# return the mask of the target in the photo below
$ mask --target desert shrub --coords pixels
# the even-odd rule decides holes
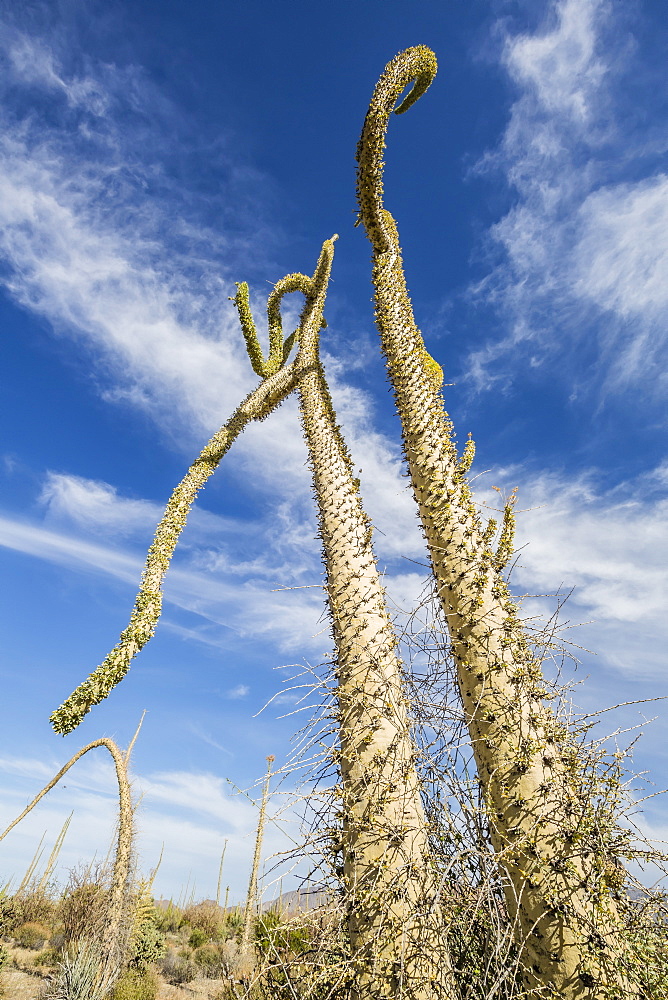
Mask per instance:
[[[634,973],[643,987],[646,995],[654,1000],[668,1000],[668,920],[665,901],[648,902],[644,901],[636,903],[637,911],[636,920],[628,932],[631,949],[631,958]]]
[[[182,924],[188,924],[193,929],[202,930],[206,935],[206,940],[218,940],[224,936],[225,918],[222,910],[215,902],[205,901],[187,908],[183,913]]]
[[[204,930],[200,928],[194,928],[187,942],[191,948],[197,948],[206,943],[208,939],[208,936]]]
[[[128,963],[132,968],[138,971],[146,971],[148,967],[159,960],[165,953],[166,942],[164,934],[149,920],[144,920],[133,932],[130,944]]]
[[[23,922],[20,907],[14,897],[4,895],[0,897],[0,935],[9,936],[13,930]]]
[[[310,937],[309,929],[303,924],[284,920],[278,911],[270,910],[260,916],[255,925],[255,942],[262,955],[271,958],[288,953],[297,954],[309,947]]]
[[[65,941],[69,944],[84,939],[100,939],[105,925],[109,900],[108,877],[105,871],[100,868],[92,872],[88,869],[71,870],[68,886],[60,902],[59,910],[64,930]]]
[[[159,967],[162,975],[167,981],[173,984],[187,983],[192,981],[197,976],[199,969],[192,959],[191,954],[187,949],[177,954],[174,949],[169,949],[162,960]]]
[[[20,898],[20,906],[23,922],[30,923],[50,924],[57,919],[58,903],[43,889],[38,888],[23,893]]]
[[[194,950],[193,959],[200,970],[202,974],[209,978],[220,978],[223,974],[225,962],[220,947],[213,944],[204,944]]]
[[[155,907],[155,914],[154,921],[157,928],[164,933],[173,933],[177,931],[183,922],[183,915],[180,909],[170,903],[166,909]]]
[[[36,966],[55,966],[60,962],[62,955],[60,948],[51,946],[38,953],[33,960],[33,964]]]
[[[1,944],[0,946],[0,998],[4,998],[5,992],[2,980],[2,974],[3,968],[7,962],[9,958],[8,952],[4,948]]]
[[[126,958],[127,964],[135,970],[144,971],[151,965],[164,955],[165,947],[165,936],[155,923],[158,915],[146,884],[140,884],[139,890],[135,895],[131,905],[132,915]]]
[[[230,937],[241,932],[243,925],[243,918],[242,914],[236,911],[227,914],[225,919],[226,931],[226,937]]]
[[[52,948],[62,952],[66,942],[64,930],[62,924],[56,924],[50,939],[50,944]]]
[[[261,955],[263,972],[262,982],[266,997],[289,997],[307,1000],[349,1000],[353,993],[352,967],[346,922],[343,913],[337,910],[322,910],[317,912],[303,913],[282,922],[280,914],[273,911],[263,914],[256,924],[256,949]]]
[[[40,950],[44,944],[50,937],[50,929],[42,924],[34,922],[26,922],[15,929],[13,936],[17,943],[22,947],[36,950]]]
[[[0,896],[0,933],[7,935],[12,934],[20,926],[27,923],[50,924],[56,917],[57,904],[42,890],[37,890],[24,892],[19,895],[11,896],[6,895]]]
[[[119,978],[110,996],[110,1000],[156,1000],[159,984],[157,977],[152,970],[127,968]]]
[[[254,949],[242,948],[241,942],[232,937],[219,945],[222,967],[224,974],[237,981],[247,981],[251,979],[256,969],[256,962]]]

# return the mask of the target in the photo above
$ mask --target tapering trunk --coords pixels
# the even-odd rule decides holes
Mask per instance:
[[[282,296],[300,290],[307,300],[299,324],[298,387],[302,419],[313,475],[326,573],[326,586],[337,657],[337,691],[342,797],[344,882],[353,965],[353,990],[356,1000],[381,1000],[387,998],[455,1000],[457,994],[440,911],[438,881],[430,863],[426,828],[396,644],[371,543],[372,529],[363,509],[349,454],[337,424],[318,352],[319,331],[333,255],[333,241],[326,241],[314,276],[291,275],[277,284],[267,306],[270,316],[276,317]]]
[[[299,390],[302,416],[312,466],[326,570],[326,582],[337,654],[337,690],[342,792],[344,876],[357,995],[365,1000],[400,997],[412,1000],[457,996],[448,954],[445,930],[440,912],[438,879],[430,864],[425,821],[394,631],[388,613],[371,541],[371,527],[363,509],[346,447],[336,425],[329,394],[320,365],[300,379]]]
[[[507,875],[507,903],[518,930],[527,987],[537,995],[569,999],[632,996],[623,971],[625,955],[620,923],[613,896],[615,885],[607,883],[605,852],[593,849],[593,811],[589,803],[578,800],[578,757],[571,738],[544,703],[541,665],[529,645],[501,572],[512,547],[511,513],[508,509],[500,551],[491,552],[489,532],[483,532],[466,480],[467,458],[459,459],[435,376],[439,368],[428,354],[415,323],[404,279],[395,221],[382,205],[382,152],[389,113],[405,85],[416,79],[416,90],[401,106],[402,111],[427,87],[435,71],[435,57],[420,46],[400,55],[388,65],[376,88],[358,150],[360,169],[358,188],[362,219],[374,248],[376,316],[402,426],[405,452],[440,598],[451,637],[459,685],[499,861]]]
[[[271,776],[271,765],[276,758],[272,755],[266,757],[267,767],[258,819],[254,852],[244,912],[240,948],[241,954],[248,954],[250,947],[251,939],[252,919],[258,908],[258,877],[264,831],[266,820],[266,813],[269,796],[269,788]]]

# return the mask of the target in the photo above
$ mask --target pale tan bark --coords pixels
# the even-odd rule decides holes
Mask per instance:
[[[110,968],[119,968],[127,938],[125,923],[130,877],[133,831],[133,815],[130,786],[127,771],[128,755],[123,755],[115,742],[109,738],[99,738],[77,751],[34,798],[22,812],[0,835],[0,842],[22,820],[61,779],[79,759],[92,749],[104,746],[111,755],[115,766],[119,796],[119,808],[118,831],[102,950],[103,957]]]
[[[529,645],[501,572],[512,550],[512,508],[507,508],[498,552],[490,551],[491,532],[482,529],[466,479],[471,447],[459,459],[439,389],[439,368],[427,353],[413,315],[405,283],[396,225],[382,203],[382,155],[388,117],[405,86],[415,80],[417,86],[399,110],[405,110],[428,87],[436,70],[435,55],[423,46],[401,53],[388,65],[374,93],[358,150],[360,215],[373,246],[376,318],[402,424],[405,452],[441,602],[448,623],[461,693],[479,774],[485,795],[494,845],[507,876],[507,905],[517,925],[527,987],[536,995],[574,999],[634,996],[624,972],[626,954],[605,850],[596,851],[591,807],[578,799],[578,758],[572,739],[544,703],[541,665]]]
[[[350,457],[338,427],[318,355],[318,335],[333,248],[327,243],[313,279],[292,274],[276,287],[275,298],[300,289],[307,298],[299,329],[299,398],[313,476],[326,572],[326,585],[337,656],[337,692],[342,794],[344,881],[354,968],[355,995],[359,1000],[455,998],[456,991],[439,904],[439,886],[430,862],[427,835],[394,631],[389,616],[372,546],[370,523],[363,509]]]
[[[267,806],[269,795],[269,788],[271,776],[271,765],[276,758],[271,754],[267,758],[267,770],[265,778],[258,820],[254,852],[244,913],[242,935],[240,949],[242,953],[247,953],[250,945],[252,922],[253,915],[257,908],[258,896],[258,877]]]

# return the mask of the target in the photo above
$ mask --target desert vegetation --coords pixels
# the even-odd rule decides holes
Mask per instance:
[[[119,836],[112,866],[74,872],[64,890],[29,874],[14,893],[6,886],[0,900],[3,963],[39,978],[34,994],[53,1000],[166,1000],[178,996],[371,1000],[394,997],[406,1000],[663,1000],[668,997],[668,947],[665,897],[645,887],[639,876],[642,864],[662,867],[665,858],[638,835],[628,814],[633,802],[622,752],[591,734],[591,720],[578,720],[558,679],[562,651],[556,622],[534,632],[524,623],[506,577],[514,546],[514,493],[506,500],[499,520],[482,521],[467,480],[475,446],[458,449],[442,396],[442,371],[426,351],[406,289],[397,225],[383,202],[383,153],[390,114],[405,112],[426,92],[437,70],[434,53],[418,45],[389,62],[374,93],[358,149],[359,220],[372,243],[376,319],[401,422],[407,467],[431,560],[424,601],[401,626],[391,620],[373,548],[373,532],[335,412],[318,349],[336,237],[325,240],[312,276],[291,273],[274,286],[267,303],[269,354],[264,356],[252,316],[247,285],[238,284],[235,302],[250,361],[261,382],[199,455],[169,500],[148,557],[130,622],[114,649],[51,717],[56,732],[70,733],[92,707],[108,696],[154,631],[160,615],[162,581],[195,497],[248,422],[265,419],[292,392],[298,394],[322,541],[325,591],[335,650],[334,662],[311,679],[320,707],[299,736],[285,769],[312,761],[298,793],[305,803],[303,841],[294,850],[315,859],[310,884],[320,903],[298,911],[256,908],[257,874],[272,756],[265,785],[245,911],[206,901],[184,907],[155,905],[151,882],[131,871],[132,812],[126,780],[130,755],[103,738],[78,751],[29,808],[89,749],[104,745],[114,758],[119,784]],[[282,298],[295,292],[305,301],[296,331],[284,338],[281,315]]]

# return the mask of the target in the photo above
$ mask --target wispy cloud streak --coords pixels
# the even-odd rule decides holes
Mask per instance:
[[[665,650],[668,639],[668,623],[665,612],[668,589],[668,501],[665,496],[666,467],[662,466],[633,482],[623,482],[611,490],[602,490],[594,472],[571,478],[559,473],[540,473],[529,478],[518,469],[495,470],[494,478],[510,488],[520,482],[520,505],[526,512],[518,514],[518,558],[512,574],[513,590],[534,595],[553,594],[559,589],[563,597],[573,591],[564,609],[565,616],[574,623],[594,620],[594,624],[570,634],[573,642],[591,645],[607,663],[629,676],[662,678],[665,670]],[[481,494],[480,499],[490,506],[499,505],[493,494]],[[552,611],[556,602],[550,599],[545,606]]]
[[[538,33],[506,36],[502,62],[517,92],[508,125],[497,149],[487,155],[477,169],[502,172],[515,196],[513,207],[490,229],[490,249],[497,259],[491,274],[476,288],[475,295],[495,308],[502,324],[502,337],[477,350],[470,359],[470,374],[480,388],[510,377],[510,371],[558,359],[567,378],[575,371],[583,348],[594,346],[600,362],[593,372],[597,392],[625,388],[652,377],[652,392],[664,393],[666,386],[662,373],[668,353],[668,299],[665,276],[668,271],[668,180],[661,167],[660,148],[652,148],[642,124],[621,112],[621,98],[628,75],[634,73],[634,55],[625,32],[615,32],[621,13],[607,0],[557,0],[549,6],[549,21]]]

